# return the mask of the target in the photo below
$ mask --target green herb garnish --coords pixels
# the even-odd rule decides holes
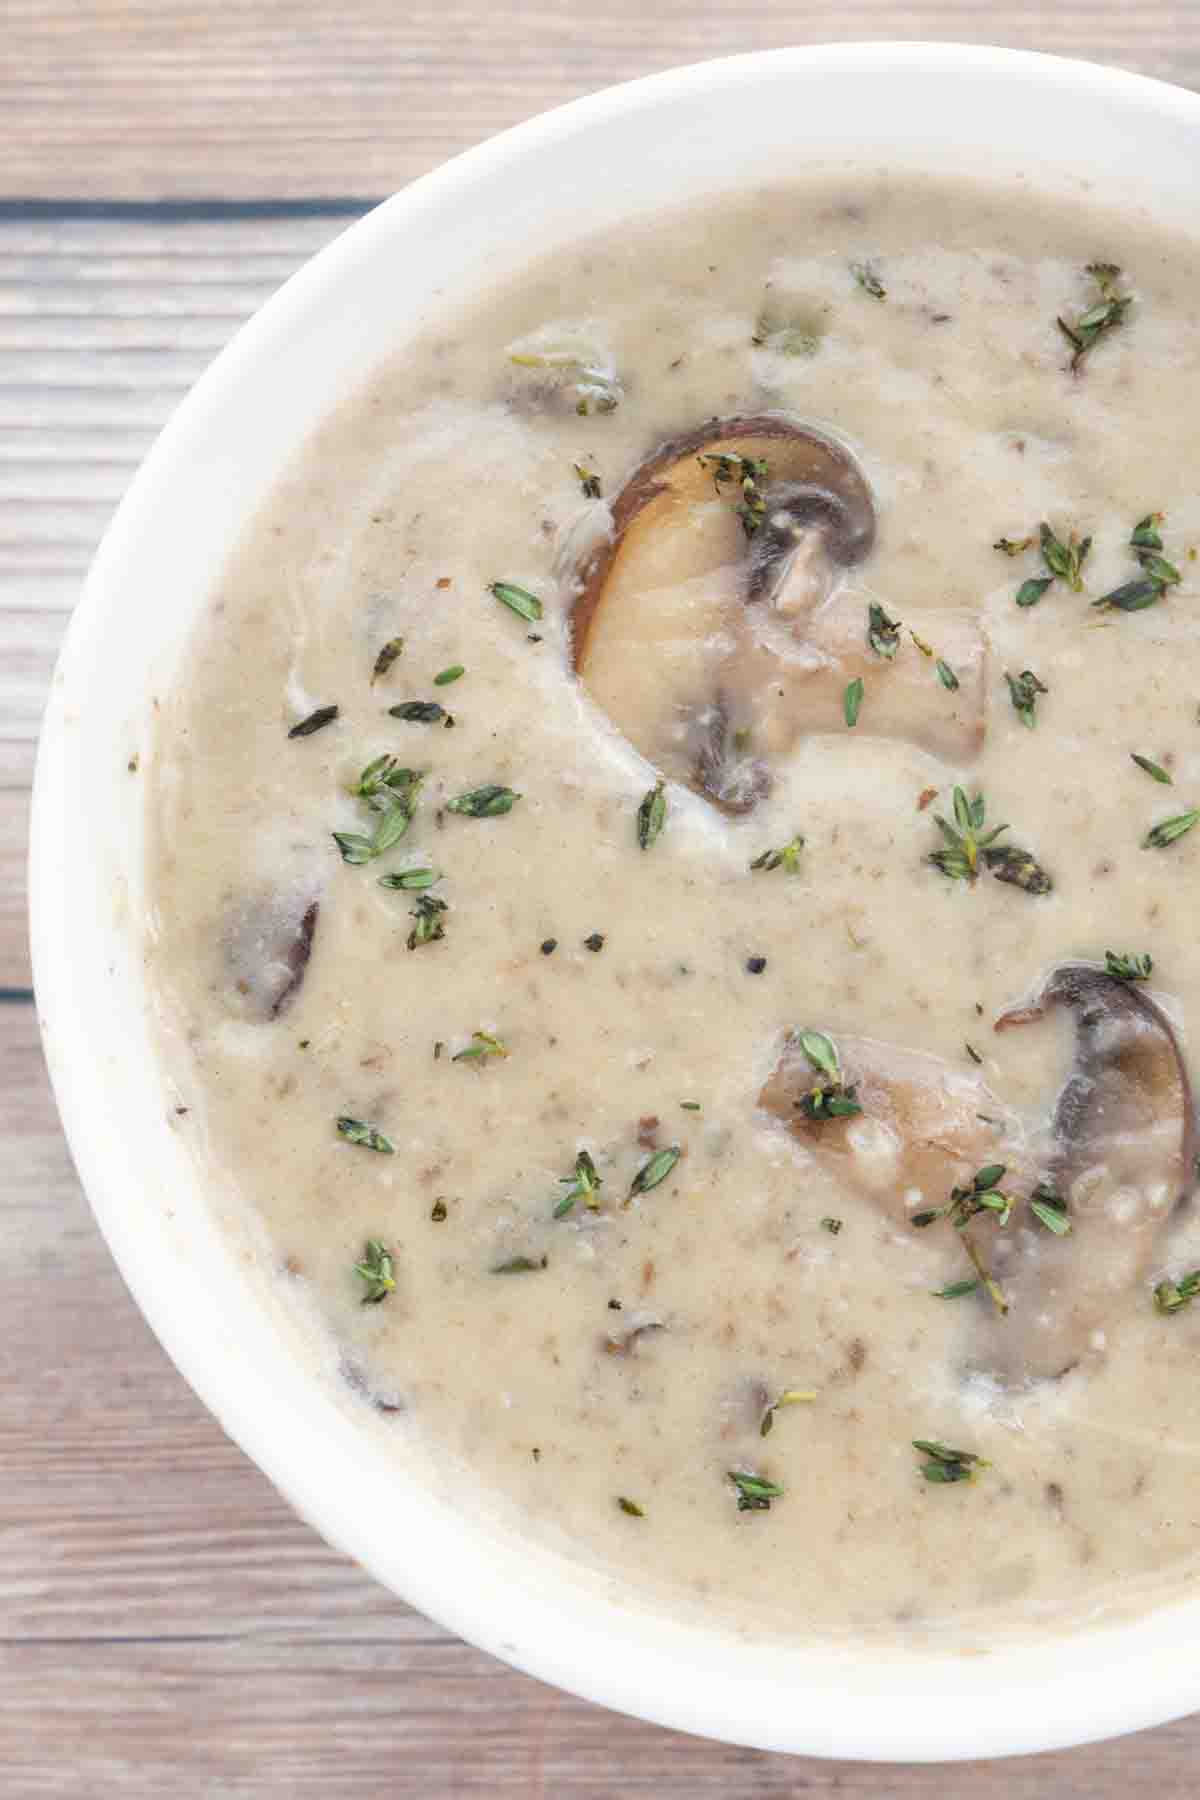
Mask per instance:
[[[1159,529],[1166,516],[1161,512],[1151,512],[1146,515],[1136,524],[1131,533],[1130,546],[1137,552],[1162,552],[1164,545]]]
[[[545,1270],[548,1265],[548,1256],[544,1254],[539,1260],[522,1255],[518,1255],[492,1266],[490,1273],[497,1275],[507,1275]]]
[[[1084,359],[1098,340],[1121,324],[1132,302],[1133,295],[1117,293],[1117,287],[1122,271],[1117,265],[1105,261],[1087,264],[1087,271],[1097,286],[1099,299],[1071,323],[1059,314],[1056,319],[1057,326],[1073,348],[1070,370],[1077,373]]]
[[[946,847],[930,853],[928,860],[950,879],[974,882],[978,876],[980,853],[1007,829],[1007,825],[996,826],[984,835],[985,799],[981,792],[971,800],[960,786],[953,789],[953,807],[955,823],[951,824],[939,814],[933,816],[946,841]]]
[[[880,604],[871,601],[868,606],[868,618],[867,641],[869,647],[879,656],[887,660],[894,660],[900,639],[901,622],[890,618]]]
[[[366,766],[352,792],[365,801],[370,810],[380,815],[372,835],[336,832],[332,834],[344,861],[353,865],[365,864],[394,846],[405,833],[415,811],[418,794],[424,778],[423,773],[399,765],[394,757],[385,753]]]
[[[667,804],[664,782],[660,779],[643,797],[638,807],[636,820],[637,840],[640,848],[645,851],[656,841],[664,826],[667,814]]]
[[[736,509],[747,537],[753,536],[759,527],[765,514],[765,498],[758,484],[768,478],[768,464],[765,458],[746,457],[730,452],[702,453],[698,459],[701,465],[710,464],[713,468],[714,484],[719,494],[722,485],[738,481],[742,497]]]
[[[1155,781],[1167,785],[1173,785],[1173,779],[1169,772],[1157,763],[1138,753],[1130,753],[1132,761]]]
[[[650,1191],[662,1183],[672,1173],[682,1154],[680,1145],[672,1145],[655,1153],[638,1169],[631,1184],[628,1195],[623,1205],[627,1207],[634,1198]]]
[[[1054,577],[1034,577],[1026,579],[1019,587],[1015,596],[1017,607],[1030,608],[1039,601],[1052,584]]]
[[[843,1222],[841,1218],[826,1215],[819,1222],[820,1228],[832,1235],[838,1235],[843,1228]]]
[[[964,1041],[964,1047],[969,1058],[975,1065],[982,1065],[984,1059],[969,1041]]]
[[[1161,822],[1153,826],[1142,841],[1142,848],[1165,848],[1190,831],[1200,819],[1200,810],[1193,809],[1182,814]]]
[[[388,709],[389,716],[406,722],[428,724],[451,719],[443,705],[435,701],[407,701],[394,705]]]
[[[846,685],[843,697],[843,712],[847,727],[852,728],[856,726],[865,690],[865,683],[859,676]]]
[[[472,1062],[481,1067],[492,1058],[506,1059],[510,1053],[503,1040],[481,1029],[473,1031],[471,1045],[457,1053],[450,1059],[454,1062],[465,1061]]]
[[[993,544],[993,548],[1012,558],[1021,554],[1033,546],[1035,540],[1031,535],[1019,540],[1013,540],[1003,536]]]
[[[1109,610],[1118,610],[1128,613],[1144,610],[1158,602],[1166,591],[1167,584],[1152,575],[1143,575],[1119,586],[1092,603],[1094,607]]]
[[[1079,539],[1073,530],[1065,543],[1059,539],[1049,524],[1043,521],[1039,527],[1039,542],[1042,558],[1052,575],[1064,580],[1073,592],[1082,592],[1083,583],[1081,571],[1093,541],[1090,536]]]
[[[1029,1200],[1030,1210],[1040,1223],[1057,1236],[1061,1237],[1070,1234],[1072,1227],[1066,1202],[1051,1185],[1043,1181],[1038,1184]]]
[[[766,1407],[760,1423],[760,1436],[765,1437],[771,1433],[774,1425],[775,1414],[778,1409],[797,1404],[812,1402],[818,1398],[816,1390],[802,1390],[790,1389],[782,1392],[777,1399]]]
[[[1012,705],[1024,725],[1032,729],[1035,724],[1035,715],[1038,696],[1047,694],[1049,690],[1032,670],[1026,670],[1016,677],[1005,671],[1005,679],[1008,685]]]
[[[434,1203],[430,1215],[431,1221],[436,1223],[445,1222],[448,1215],[445,1200],[439,1197]]]
[[[495,784],[487,784],[466,792],[445,803],[447,811],[475,818],[495,817],[509,813],[521,795],[510,788]]]
[[[433,885],[442,878],[440,871],[426,867],[416,867],[401,871],[389,873],[379,879],[379,885],[389,890],[410,891],[421,891]]]
[[[366,1284],[366,1291],[362,1297],[362,1304],[380,1304],[395,1288],[393,1257],[381,1240],[367,1240],[362,1261],[355,1265],[355,1271]]]
[[[728,1470],[727,1474],[737,1493],[737,1511],[769,1510],[772,1501],[783,1496],[785,1492],[783,1488],[767,1479],[743,1470]]]
[[[622,1512],[630,1517],[644,1518],[645,1514],[643,1508],[633,1500],[625,1496],[617,1496],[617,1504]]]
[[[949,1283],[937,1290],[931,1290],[932,1297],[947,1299],[955,1299],[967,1296],[978,1291],[981,1285],[980,1281],[976,1278],[972,1278]]]
[[[1153,960],[1149,953],[1115,953],[1109,950],[1105,952],[1106,973],[1115,979],[1127,982],[1134,982],[1148,980],[1152,972]]]
[[[372,1125],[347,1116],[339,1116],[336,1120],[336,1128],[339,1134],[349,1142],[365,1147],[373,1151],[389,1154],[394,1153],[394,1145],[388,1137]]]
[[[769,872],[782,867],[787,873],[795,873],[799,867],[801,854],[805,841],[803,836],[798,833],[785,846],[766,850],[750,861],[749,870]]]
[[[862,1109],[856,1098],[856,1086],[845,1084],[836,1046],[826,1034],[806,1029],[798,1034],[798,1043],[813,1070],[823,1078],[806,1091],[797,1103],[804,1116],[816,1123],[836,1117],[851,1117],[861,1114]]]
[[[602,1185],[602,1178],[598,1175],[593,1159],[586,1150],[580,1150],[577,1155],[573,1176],[559,1179],[568,1190],[556,1203],[552,1216],[556,1219],[564,1217],[572,1211],[577,1200],[583,1200],[587,1208],[594,1211],[599,1209],[598,1191]]]
[[[886,298],[887,290],[869,263],[851,263],[851,271],[858,286],[870,296],[878,300]]]
[[[944,659],[938,658],[936,664],[936,670],[939,681],[948,690],[953,691],[958,689],[960,684],[957,676],[951,667]]]
[[[434,685],[441,686],[449,685],[461,679],[466,671],[464,665],[451,665],[437,673],[434,677]]]
[[[921,1466],[921,1473],[927,1481],[937,1484],[950,1484],[973,1479],[977,1472],[991,1465],[975,1453],[956,1449],[932,1440],[912,1440],[912,1447],[928,1459]]]
[[[1164,1280],[1155,1286],[1153,1293],[1155,1307],[1161,1313],[1168,1315],[1177,1312],[1200,1294],[1200,1270],[1195,1270],[1179,1278],[1178,1282]]]
[[[574,472],[580,483],[583,496],[589,499],[597,499],[601,497],[601,484],[599,476],[584,465],[573,463]]]
[[[374,662],[371,678],[372,684],[386,674],[402,652],[404,647],[404,637],[396,636],[386,642],[379,651]]]
[[[287,735],[289,739],[303,738],[313,734],[338,718],[340,706],[333,704],[319,707],[304,719],[290,728]]]
[[[1030,894],[1043,895],[1053,890],[1053,879],[1029,852],[1013,846],[994,846],[983,849],[983,858],[990,873],[1001,882],[1019,887]]]
[[[488,591],[499,601],[528,623],[541,620],[543,613],[542,602],[526,590],[515,584],[505,581],[494,581],[488,585]]]
[[[420,893],[411,914],[414,922],[407,937],[407,947],[410,952],[423,945],[443,939],[445,935],[444,915],[448,909],[446,901],[427,893]]]

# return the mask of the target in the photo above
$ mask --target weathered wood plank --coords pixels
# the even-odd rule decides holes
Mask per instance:
[[[1189,85],[1200,81],[1200,17],[1196,8],[1150,0],[1134,8],[1089,0],[1049,8],[1022,3],[998,7],[989,0],[931,0],[914,6],[891,0],[817,0],[799,10],[788,0],[761,0],[749,9],[735,0],[663,0],[654,8],[623,0],[584,14],[568,0],[544,0],[499,14],[470,0],[396,7],[387,0],[348,0],[335,11],[290,0],[171,0],[7,0],[0,97],[6,129],[3,186],[7,193],[123,196],[360,194],[390,191],[459,150],[551,105],[631,76],[738,51],[837,39],[912,38],[997,42],[1116,62]]]
[[[813,1762],[713,1744],[621,1718],[543,1687],[458,1643],[330,1644],[261,1637],[221,1641],[0,1646],[0,1764],[14,1796],[116,1795],[123,1800],[159,1800],[168,1793],[246,1800],[389,1796],[389,1800],[519,1796],[523,1800],[617,1800],[621,1797],[688,1796],[690,1800],[790,1800],[801,1794],[856,1800],[926,1800],[950,1792],[959,1800],[1153,1800],[1185,1793],[1200,1734],[1194,1726],[1167,1727],[1126,1741],[1119,1762],[1111,1746],[1013,1761],[958,1765],[949,1773],[916,1766]]]

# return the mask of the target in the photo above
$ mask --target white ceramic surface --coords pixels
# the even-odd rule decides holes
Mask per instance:
[[[41,742],[34,805],[31,880],[35,975],[49,1065],[74,1157],[93,1207],[132,1292],[179,1368],[237,1441],[319,1529],[417,1607],[514,1665],[587,1697],[677,1727],[777,1750],[877,1759],[976,1757],[1066,1745],[1162,1721],[1200,1706],[1200,1596],[1134,1624],[1094,1629],[1063,1644],[995,1649],[969,1657],[889,1655],[740,1641],[656,1615],[553,1555],[461,1517],[390,1461],[333,1395],[302,1373],[271,1310],[256,1303],[243,1268],[213,1221],[185,1146],[170,1127],[141,966],[141,782],[126,767],[236,535],[295,447],[332,404],[427,319],[520,266],[524,256],[626,216],[805,165],[972,168],[1057,182],[1085,173],[1107,199],[1127,197],[1190,232],[1200,150],[1200,99],[1177,89],[1092,66],[985,48],[878,44],[822,47],[726,59],[613,89],[535,120],[464,155],[387,202],[310,263],[241,331],[180,408],[137,476],[97,556],[59,663]]]

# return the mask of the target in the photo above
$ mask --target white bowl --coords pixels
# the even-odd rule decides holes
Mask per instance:
[[[131,1290],[175,1363],[231,1434],[316,1527],[414,1605],[513,1665],[590,1699],[676,1727],[774,1750],[881,1760],[977,1757],[1061,1747],[1160,1722],[1200,1706],[1200,1595],[1134,1623],[1097,1625],[1063,1643],[997,1646],[958,1656],[756,1642],[664,1616],[558,1556],[460,1514],[391,1458],[332,1393],[302,1373],[283,1328],[214,1221],[187,1148],[170,1127],[142,961],[142,785],[126,768],[235,539],[298,444],[344,394],[427,320],[517,269],[527,257],[629,216],[811,164],[992,172],[1062,188],[1086,174],[1103,200],[1143,205],[1161,223],[1191,233],[1200,149],[1200,98],[1165,85],[1089,65],[988,48],[873,44],[811,48],[724,59],[619,87],[546,115],[476,148],[389,200],[314,259],[240,332],[185,401],[141,468],[98,553],[57,669],[41,741],[34,801],[31,870],[33,952],[46,1053],[79,1176]]]

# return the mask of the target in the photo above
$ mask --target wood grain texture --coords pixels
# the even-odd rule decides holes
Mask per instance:
[[[596,15],[562,3],[491,9],[478,0],[407,6],[352,0],[337,8],[294,0],[6,0],[0,8],[0,96],[6,143],[0,178],[0,1139],[0,1792],[6,1800],[120,1800],[503,1796],[543,1800],[777,1799],[804,1794],[904,1800],[1166,1800],[1194,1791],[1200,1719],[1106,1747],[952,1770],[796,1761],[705,1743],[616,1717],[540,1686],[449,1638],[320,1542],[231,1444],[172,1369],[125,1292],[78,1189],[48,1090],[31,1007],[2,996],[29,983],[24,914],[24,840],[35,731],[54,656],[91,552],[134,468],[179,398],[235,328],[287,274],[345,224],[346,208],[298,217],[120,213],[104,201],[293,199],[382,193],[491,132],[571,95],[683,61],[791,41],[911,35],[1004,41],[1110,60],[1200,86],[1200,7],[1085,0],[1053,9],[983,0],[912,7],[881,0],[813,4],[619,0]],[[3,206],[5,195],[94,199],[97,217]]]
[[[7,194],[180,195],[297,195],[388,192],[463,148],[547,107],[620,80],[686,62],[791,43],[872,38],[918,38],[997,42],[1110,61],[1190,85],[1200,80],[1200,20],[1195,5],[1072,0],[1051,7],[1018,0],[949,0],[916,6],[899,0],[819,0],[800,9],[792,1],[660,0],[653,7],[626,0],[587,10],[562,0],[491,9],[474,0],[396,5],[386,0],[346,0],[337,8],[311,0],[86,0],[6,0],[0,99],[6,130],[2,183]]]

